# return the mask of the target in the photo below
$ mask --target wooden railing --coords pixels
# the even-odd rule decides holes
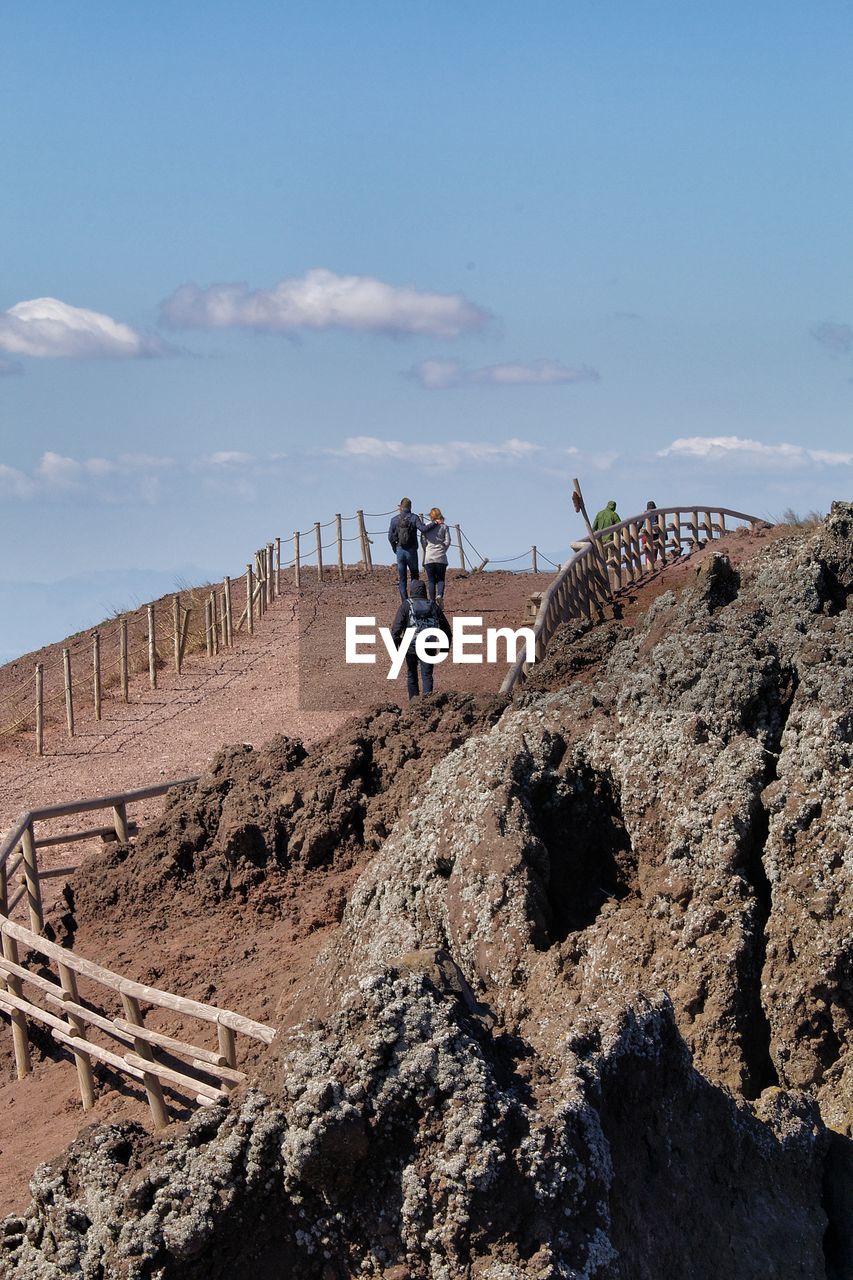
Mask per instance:
[[[767,524],[757,517],[725,508],[681,506],[648,510],[595,533],[560,569],[542,596],[533,625],[537,662],[544,656],[550,639],[561,624],[569,621],[600,618],[615,594],[673,563],[687,553],[728,532],[726,519],[748,524],[753,529]],[[521,657],[509,670],[501,687],[502,692],[509,693],[524,683],[529,665]]]
[[[155,1127],[163,1127],[170,1120],[163,1088],[203,1105],[212,1105],[247,1078],[237,1065],[237,1034],[269,1045],[276,1034],[273,1029],[230,1010],[200,1002],[131,980],[43,937],[44,917],[41,882],[51,876],[68,875],[75,867],[42,870],[38,863],[39,848],[100,836],[126,841],[136,828],[127,818],[128,805],[164,794],[176,785],[197,781],[189,778],[117,794],[33,809],[22,816],[0,844],[0,1011],[10,1019],[18,1078],[23,1078],[31,1072],[29,1022],[38,1023],[74,1057],[84,1110],[95,1104],[94,1062],[106,1065],[144,1085]],[[147,1005],[216,1026],[216,1046],[196,1044],[146,1026],[144,1016]],[[112,824],[38,839],[34,828],[37,822],[100,809],[112,811]],[[8,918],[26,893],[30,929]],[[8,894],[10,877],[22,866],[24,883],[10,902]],[[19,945],[39,959],[38,972],[21,963]],[[120,1003],[123,1016],[105,1011],[104,1005]],[[88,988],[81,997],[79,982]]]
[[[320,584],[333,579],[344,582],[348,570],[373,572],[373,538],[385,543],[388,527],[368,527],[368,521],[384,521],[394,512],[366,513],[360,509],[352,516],[335,515],[332,520],[314,523],[311,529],[293,531],[291,559],[284,558],[291,540],[278,537],[256,550],[238,579],[225,576],[221,583],[188,589],[115,618],[72,639],[46,663],[40,660],[28,669],[21,668],[16,688],[8,678],[0,705],[0,738],[32,732],[35,755],[44,755],[47,727],[56,733],[64,719],[67,737],[75,738],[81,711],[99,723],[107,696],[129,703],[131,676],[146,674],[151,690],[158,688],[158,674],[169,661],[180,676],[187,654],[203,652],[211,659],[232,648],[241,629],[252,635],[276,600],[291,589],[301,589],[305,573]],[[456,523],[453,527],[461,570],[479,571],[488,564]],[[540,559],[551,564],[535,545],[520,555],[492,562],[493,566],[514,565],[529,557],[535,573]],[[463,541],[476,556],[469,567]]]
[[[237,1033],[269,1045],[276,1034],[273,1029],[234,1012],[180,996],[130,980],[40,936],[6,918],[0,919],[2,938],[0,1009],[10,1017],[18,1078],[24,1078],[31,1070],[27,1019],[47,1027],[53,1039],[73,1053],[84,1110],[94,1105],[95,1089],[92,1061],[103,1063],[144,1085],[155,1126],[164,1127],[170,1119],[163,1092],[164,1086],[204,1106],[224,1099],[229,1091],[247,1078],[237,1067],[236,1038]],[[217,1027],[217,1047],[200,1046],[144,1026],[144,1006],[155,1006]],[[121,999],[124,1017],[104,1012],[101,1001],[104,990]],[[19,943],[40,958],[39,973],[20,964]],[[80,998],[78,979],[99,990],[93,999]],[[116,1052],[101,1041],[118,1042],[124,1052]],[[59,978],[44,976],[44,968],[56,968]]]
[[[148,787],[106,796],[88,798],[32,809],[21,815],[0,843],[0,915],[9,917],[26,894],[31,929],[39,933],[44,927],[41,880],[69,875],[75,869],[75,865],[42,870],[39,865],[38,849],[95,838],[114,839],[125,842],[138,830],[128,818],[128,807],[133,804],[165,794],[173,787],[197,781],[197,776],[156,784]],[[110,810],[112,821],[108,824],[38,838],[35,824],[79,813],[88,813],[102,809]],[[19,872],[21,881],[18,890],[13,892],[13,877]]]

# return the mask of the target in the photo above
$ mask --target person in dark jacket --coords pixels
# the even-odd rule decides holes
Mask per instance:
[[[428,627],[436,627],[452,640],[452,629],[438,602],[428,600],[426,584],[417,579],[411,583],[407,599],[398,610],[391,628],[391,635],[399,649],[406,629],[413,626],[419,631]],[[421,691],[426,695],[433,691],[433,664],[421,661],[415,651],[416,635],[412,640],[406,656],[408,695],[410,699],[419,695],[418,669],[420,668]]]
[[[399,593],[404,607],[407,601],[407,573],[412,582],[419,580],[418,535],[425,527],[413,512],[411,499],[404,498],[400,501],[398,512],[392,517],[388,532],[389,542],[395,554],[398,574]]]

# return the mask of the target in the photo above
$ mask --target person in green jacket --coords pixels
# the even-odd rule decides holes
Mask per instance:
[[[616,510],[616,504],[615,500],[610,500],[605,508],[598,512],[595,518],[592,526],[594,531],[601,531],[606,529],[613,525],[620,523],[620,517]],[[613,534],[609,534],[602,538],[602,542],[612,542],[613,538]]]

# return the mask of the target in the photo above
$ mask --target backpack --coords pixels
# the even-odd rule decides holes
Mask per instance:
[[[409,616],[407,625],[414,628],[418,633],[429,628],[438,627],[438,615],[435,603],[427,599],[410,599],[408,601],[408,608]]]
[[[407,550],[417,546],[416,531],[414,521],[410,514],[405,514],[401,513],[399,517],[396,533],[398,547]]]

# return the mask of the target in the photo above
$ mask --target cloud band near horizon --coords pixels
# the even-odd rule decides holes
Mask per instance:
[[[779,467],[796,467],[805,464],[828,465],[853,465],[853,452],[833,451],[807,448],[801,445],[787,443],[767,444],[753,439],[734,436],[718,436],[708,437],[698,436],[677,439],[663,449],[656,451],[659,458],[672,457],[708,461],[722,461],[728,459],[737,459],[759,465],[769,465]]]
[[[433,359],[421,361],[408,371],[408,376],[430,390],[454,388],[476,385],[507,386],[532,385],[557,385],[600,380],[598,371],[586,365],[572,368],[554,360],[540,360],[528,363],[510,362],[471,369],[456,360]]]

